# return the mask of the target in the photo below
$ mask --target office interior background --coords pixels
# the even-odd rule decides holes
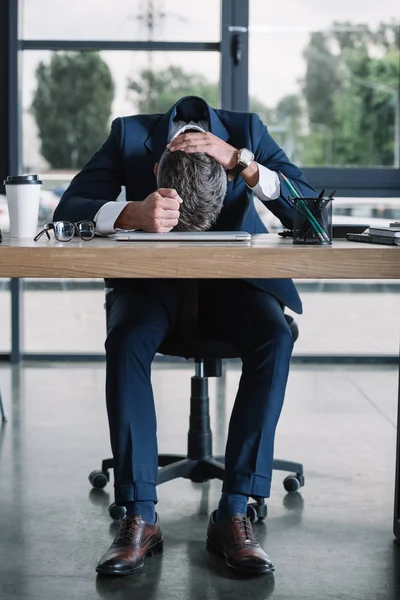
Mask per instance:
[[[234,578],[206,558],[204,539],[209,512],[216,506],[220,492],[219,481],[198,485],[181,479],[159,486],[159,507],[166,540],[163,560],[149,562],[142,578],[102,582],[95,579],[94,566],[115,533],[108,514],[112,483],[102,495],[91,489],[86,477],[110,453],[104,398],[104,286],[102,280],[0,279],[0,388],[10,419],[0,432],[0,596],[6,600],[125,598],[264,600],[268,597],[307,600],[397,600],[400,587],[400,554],[392,535],[393,485],[400,326],[400,283],[396,280],[298,280],[305,314],[296,316],[300,331],[276,442],[276,457],[304,462],[307,486],[296,496],[284,495],[281,474],[274,474],[266,527],[257,525],[256,534],[276,564],[275,583]],[[282,0],[112,0],[0,0],[0,182],[11,173],[39,173],[44,183],[40,213],[40,224],[52,221],[52,213],[68,183],[107,136],[112,118],[142,112],[163,112],[183,95],[200,95],[215,107],[259,113],[272,135],[318,190],[335,190],[334,221],[386,225],[400,218],[400,9],[399,0]],[[185,451],[192,365],[160,358],[153,371],[159,430],[159,445],[163,452]],[[210,380],[210,405],[215,454],[223,453],[229,415],[241,373],[239,361],[226,364],[223,378]],[[259,203],[260,214],[272,233],[284,227]],[[7,231],[8,217],[4,188],[0,188],[0,229]]]
[[[40,215],[41,222],[51,222],[53,210],[72,177],[106,138],[112,118],[142,112],[163,112],[184,94],[200,95],[216,107],[257,112],[292,160],[303,167],[311,183],[319,189],[336,190],[333,221],[384,224],[400,219],[399,126],[400,120],[400,9],[397,0],[361,3],[287,0],[279,4],[258,0],[207,0],[189,5],[181,0],[119,0],[95,3],[60,0],[2,1],[0,78],[11,86],[0,85],[1,121],[0,160],[1,180],[8,173],[39,173],[44,182]],[[104,337],[103,286],[100,280],[75,281],[0,280],[0,356],[15,363],[25,357],[77,360],[102,358]],[[299,283],[304,303],[304,315],[298,319],[302,333],[295,351],[296,360],[357,360],[394,361],[397,355],[400,318],[398,283],[390,281],[303,281]],[[281,230],[282,226],[260,203],[260,211],[271,232]],[[7,232],[8,220],[5,196],[0,194],[0,228]]]

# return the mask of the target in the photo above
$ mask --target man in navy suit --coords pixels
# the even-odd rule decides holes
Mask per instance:
[[[187,97],[180,100],[164,115],[140,115],[115,119],[109,138],[71,183],[54,214],[54,220],[95,220],[98,233],[112,233],[117,229],[138,229],[154,232],[165,232],[179,226],[185,190],[158,186],[155,166],[166,153],[209,157],[226,176],[220,205],[210,222],[206,220],[198,227],[222,231],[244,230],[254,233],[267,233],[254,205],[254,194],[279,218],[285,227],[292,228],[292,203],[282,182],[280,172],[289,178],[304,196],[316,195],[300,170],[292,164],[256,114],[213,109],[201,98]],[[242,375],[230,421],[225,458],[226,471],[218,509],[211,515],[207,535],[208,545],[225,555],[227,566],[243,573],[270,573],[274,568],[266,553],[255,540],[251,525],[245,515],[248,496],[269,497],[272,471],[274,436],[284,397],[293,342],[283,311],[285,305],[300,314],[302,306],[293,282],[287,279],[248,279],[244,280],[200,280],[200,312],[205,326],[237,348],[243,362]],[[160,345],[177,323],[182,306],[181,288],[177,280],[107,280],[108,333],[106,343],[107,371],[106,397],[114,464],[116,503],[127,507],[127,515],[112,545],[98,563],[97,572],[105,574],[131,574],[142,568],[146,554],[162,549],[162,536],[158,517],[155,512],[157,471],[156,419],[150,376],[151,363]],[[126,187],[126,202],[115,202],[122,185]]]

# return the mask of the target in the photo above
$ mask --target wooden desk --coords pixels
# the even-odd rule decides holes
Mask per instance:
[[[62,244],[54,241],[13,241],[6,238],[0,246],[0,277],[67,278],[117,277],[124,278],[146,277],[159,278],[298,278],[363,279],[400,279],[400,247],[383,246],[337,241],[331,246],[293,246],[292,241],[272,234],[254,236],[252,243],[177,243],[119,242],[98,238],[89,242],[74,241]],[[398,412],[395,497],[394,516],[394,534],[400,541],[400,410]],[[400,406],[400,389],[397,405]]]
[[[115,277],[126,278],[146,277],[162,278],[275,278],[400,279],[400,247],[384,246],[337,241],[331,246],[293,246],[291,239],[282,239],[272,234],[255,236],[251,243],[202,243],[168,242],[155,244],[148,242],[117,242],[110,239],[98,238],[89,242],[73,241],[66,243],[45,240],[36,242],[5,239],[0,246],[0,277],[67,278]]]

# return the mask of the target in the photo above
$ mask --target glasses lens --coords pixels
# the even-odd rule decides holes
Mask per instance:
[[[55,236],[58,241],[63,242],[70,241],[74,236],[75,231],[75,227],[73,223],[65,221],[61,221],[54,223],[54,230]]]
[[[80,238],[84,241],[88,241],[92,239],[93,239],[95,231],[94,223],[89,221],[83,221],[77,224],[78,234]]]

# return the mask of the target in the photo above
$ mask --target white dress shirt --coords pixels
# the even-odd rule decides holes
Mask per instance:
[[[258,163],[259,179],[257,184],[251,188],[255,196],[263,202],[276,199],[280,196],[280,182],[277,173]],[[115,222],[126,205],[126,201],[120,202],[110,201],[102,206],[96,214],[94,218],[96,225],[96,233],[103,235],[109,235],[115,233],[116,229],[114,227]],[[207,121],[194,122],[174,121],[170,133],[170,140],[176,137],[186,129],[191,128],[195,128],[201,131],[207,131],[209,130]]]

